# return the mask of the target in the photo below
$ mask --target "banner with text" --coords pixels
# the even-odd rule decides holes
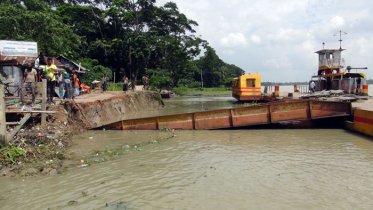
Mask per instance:
[[[35,42],[16,41],[6,40],[0,40],[0,54],[3,56],[13,56],[32,57],[36,57],[38,56],[37,49],[37,43]]]

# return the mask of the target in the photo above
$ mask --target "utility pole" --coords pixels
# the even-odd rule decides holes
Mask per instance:
[[[202,68],[201,69],[201,80],[202,90],[203,88],[203,81]]]
[[[47,93],[47,81],[48,80],[44,79],[42,81],[42,111],[46,111],[46,107]],[[42,128],[45,128],[46,126],[46,113],[42,113],[41,116],[41,124]]]
[[[8,144],[7,135],[6,126],[6,122],[5,105],[5,99],[4,101],[5,93],[5,86],[2,84],[0,84],[0,141],[4,146]]]

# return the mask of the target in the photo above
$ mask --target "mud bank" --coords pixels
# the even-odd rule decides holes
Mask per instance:
[[[160,96],[158,93],[150,92],[144,92],[125,94],[113,92],[104,94],[100,97],[101,92],[96,95],[93,95],[88,98],[80,98],[72,102],[64,104],[64,108],[68,114],[69,123],[77,124],[79,128],[90,129],[96,128],[122,120],[125,116],[127,114],[135,112],[148,111],[154,111],[162,108]],[[57,107],[55,108],[59,109],[61,108]]]

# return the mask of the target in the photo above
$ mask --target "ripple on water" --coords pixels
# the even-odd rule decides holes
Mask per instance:
[[[159,144],[144,146],[142,152],[129,152],[113,161],[94,165],[86,168],[67,172],[66,174],[49,177],[28,178],[24,181],[5,179],[0,179],[0,209],[93,209],[104,209],[107,202],[109,209],[189,209],[369,209],[373,204],[372,198],[373,176],[373,142],[363,137],[340,130],[226,130],[222,131],[177,131],[177,137]],[[120,145],[121,138],[135,138],[137,134],[123,134],[119,132],[108,133],[114,145]],[[139,135],[148,136],[150,132],[138,131]],[[78,202],[71,206],[66,205],[71,199]],[[88,196],[82,195],[83,190]]]

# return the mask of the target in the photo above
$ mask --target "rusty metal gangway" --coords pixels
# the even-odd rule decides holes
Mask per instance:
[[[223,128],[240,127],[263,124],[279,123],[283,121],[300,120],[305,120],[325,118],[335,117],[350,116],[352,111],[351,107],[351,103],[343,102],[333,102],[308,100],[306,101],[287,101],[270,103],[245,107],[217,110],[163,116],[135,119],[124,120],[111,124],[105,126],[106,129],[139,130],[158,130],[166,128],[189,130],[196,129],[216,129]]]

